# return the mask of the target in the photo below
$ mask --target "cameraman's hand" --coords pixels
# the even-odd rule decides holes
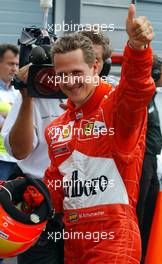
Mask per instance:
[[[26,84],[28,79],[28,77],[29,69],[32,64],[33,63],[30,63],[26,65],[19,69],[18,73],[16,74],[17,78]],[[32,98],[28,96],[28,93],[26,88],[24,88],[20,90],[23,99],[28,98],[28,100],[32,100]]]
[[[18,73],[16,75],[18,79],[22,81],[26,84],[28,79],[28,77],[29,69],[32,64],[33,63],[30,63],[26,65],[19,69]]]

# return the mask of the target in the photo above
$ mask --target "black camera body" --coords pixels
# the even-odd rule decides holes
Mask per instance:
[[[18,45],[20,45],[20,68],[31,62],[34,64],[52,64],[51,60],[50,53],[51,46],[57,38],[56,37],[56,36],[50,33],[45,30],[38,28],[32,27],[30,28],[23,28],[20,39],[18,39]]]
[[[26,86],[28,90],[28,95],[32,97],[45,98],[57,98],[61,99],[66,97],[59,88],[58,84],[55,83],[55,74],[54,67],[52,64],[50,52],[52,46],[57,38],[54,34],[49,32],[46,30],[34,27],[29,28],[23,28],[20,39],[18,41],[18,45],[20,45],[20,59],[19,64],[20,68],[30,63],[32,63],[29,70],[28,80]],[[15,78],[13,82],[15,89],[20,89],[24,87],[24,85],[22,82]]]

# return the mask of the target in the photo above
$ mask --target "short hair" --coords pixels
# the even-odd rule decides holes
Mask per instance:
[[[102,56],[103,61],[104,61],[109,58],[111,57],[112,51],[109,38],[106,36],[105,36],[103,32],[97,28],[93,27],[95,28],[91,29],[84,27],[85,28],[77,33],[79,33],[87,37],[92,41],[93,45],[98,45],[102,46],[103,50],[103,58]]]
[[[3,59],[4,55],[8,50],[12,51],[15,55],[15,56],[19,54],[19,49],[17,48],[18,47],[12,44],[0,44],[0,60]]]
[[[51,52],[52,58],[53,58],[55,54],[65,54],[65,53],[79,49],[81,49],[82,50],[84,59],[87,64],[91,67],[95,61],[96,57],[93,47],[92,41],[87,37],[77,33],[73,33],[62,36],[62,37],[57,39],[52,48]]]

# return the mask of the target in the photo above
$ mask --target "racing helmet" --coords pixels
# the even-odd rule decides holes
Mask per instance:
[[[28,176],[28,177],[18,179],[11,181],[5,182],[5,184],[0,186],[0,258],[7,258],[15,256],[25,251],[31,247],[38,239],[43,230],[46,226],[48,217],[52,211],[52,206],[48,189],[44,183],[40,180],[33,179]],[[28,186],[34,186],[43,196],[43,202],[30,213],[25,212],[20,210],[16,205],[21,203],[23,200],[23,195],[25,191]]]

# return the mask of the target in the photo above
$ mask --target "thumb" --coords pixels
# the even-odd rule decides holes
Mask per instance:
[[[134,4],[131,4],[128,10],[128,19],[129,21],[133,21],[133,20],[135,17],[136,12],[136,8]]]

